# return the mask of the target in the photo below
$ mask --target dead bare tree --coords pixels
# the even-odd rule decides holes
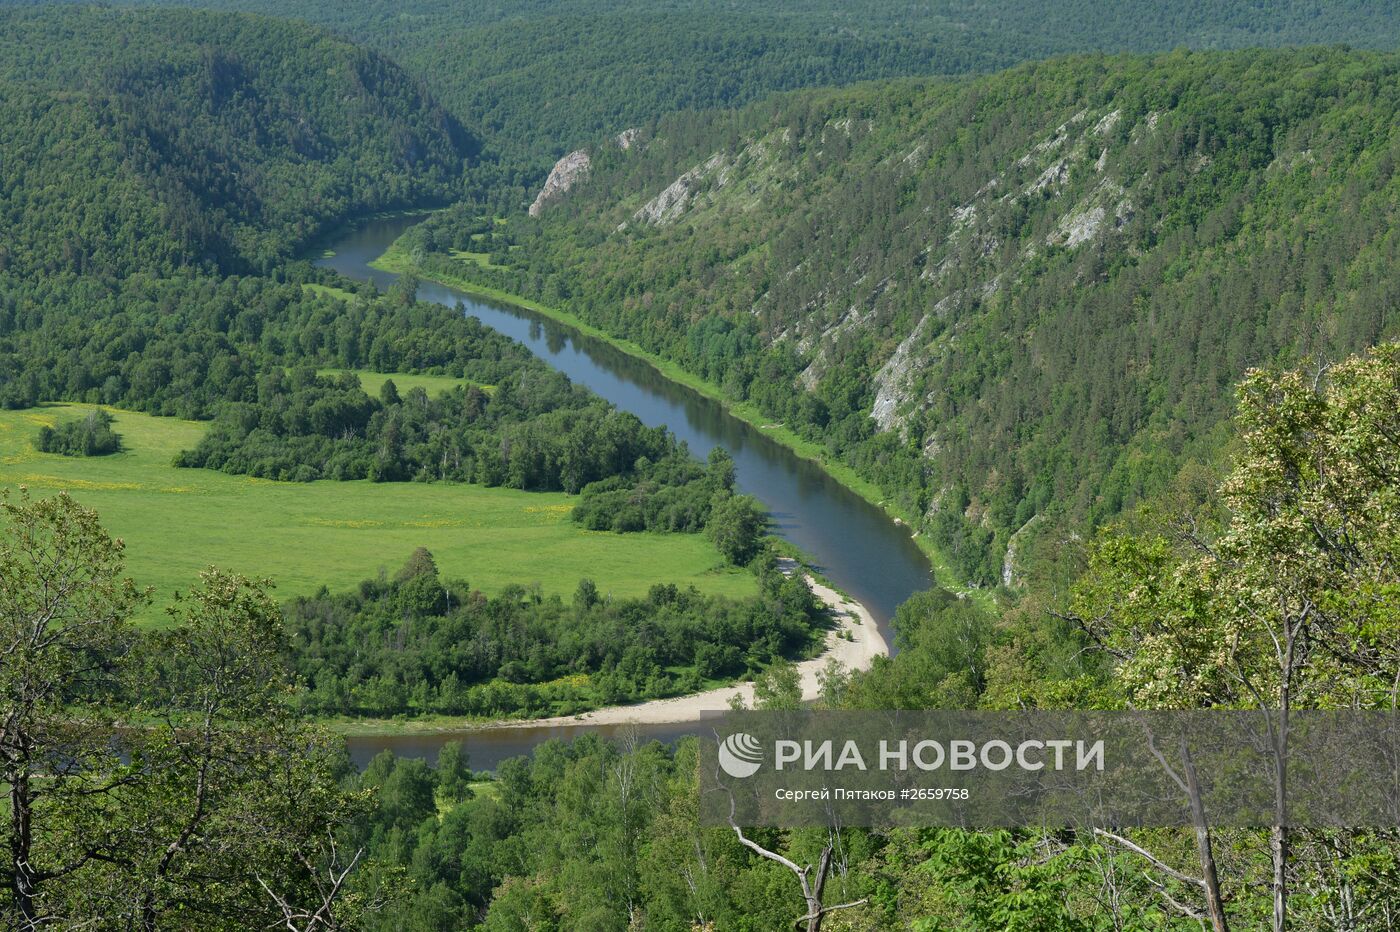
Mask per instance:
[[[1214,932],[1229,932],[1213,847],[1211,830],[1207,821],[1196,768],[1184,735],[1180,740],[1179,749],[1182,765],[1179,773],[1157,746],[1154,734],[1148,727],[1147,738],[1149,750],[1172,781],[1188,799],[1201,874],[1198,878],[1172,868],[1145,848],[1118,834],[1102,829],[1094,829],[1095,835],[1143,858],[1168,877],[1198,889],[1206,902],[1204,911],[1178,901],[1167,890],[1164,884],[1156,883],[1159,894],[1176,910],[1193,919],[1209,921]]]
[[[295,903],[292,896],[276,892],[260,874],[255,875],[258,883],[272,900],[282,915],[284,927],[290,932],[338,932],[342,927],[336,916],[334,908],[342,893],[346,882],[355,869],[363,854],[363,849],[358,849],[348,863],[341,865],[337,843],[332,830],[327,835],[327,854],[324,865],[317,865],[314,859],[303,851],[297,851],[296,858],[305,869],[310,880],[309,901],[305,906]]]
[[[746,836],[734,817],[734,801],[731,794],[729,824],[741,844],[757,854],[783,866],[794,874],[799,883],[807,909],[806,913],[794,921],[794,926],[807,932],[820,932],[823,920],[827,914],[864,905],[868,902],[867,898],[829,906],[823,904],[823,890],[830,871],[834,843],[830,840],[823,848],[816,865],[799,865],[792,860],[759,844]]]

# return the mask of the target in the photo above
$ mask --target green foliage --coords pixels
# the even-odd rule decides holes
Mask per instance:
[[[704,679],[723,679],[758,670],[807,649],[818,637],[821,609],[802,580],[785,576],[770,563],[758,566],[761,597],[741,601],[712,597],[671,585],[654,585],[645,599],[601,599],[590,581],[584,580],[572,602],[511,586],[492,599],[458,581],[441,580],[428,552],[420,550],[390,581],[364,581],[357,592],[295,599],[286,606],[291,661],[307,687],[300,706],[310,713],[381,717],[430,714],[483,716],[567,714],[607,704],[650,699],[696,690]]]
[[[898,661],[879,657],[870,673],[854,677],[845,702],[855,708],[918,709],[977,708],[985,683],[988,647],[993,636],[991,619],[970,601],[943,590],[936,589],[914,594],[898,607],[893,623]]]
[[[472,385],[430,397],[419,388],[396,402],[397,392],[381,391],[379,401],[365,394],[354,374],[321,378],[310,368],[269,371],[258,380],[256,400],[224,406],[198,447],[181,456],[177,465],[217,469],[230,473],[303,481],[319,479],[401,481],[409,479],[467,481],[527,490],[577,492],[587,484],[619,473],[630,474],[636,461],[677,454],[675,440],[663,429],[647,429],[634,416],[621,412],[537,361],[497,380],[496,390],[489,395]]]
[[[913,872],[929,884],[920,897],[923,915],[910,926],[916,932],[940,930],[975,930],[995,928],[1012,932],[1072,932],[1109,927],[1074,908],[1075,886],[1089,879],[1076,862],[1082,854],[1072,850],[1047,858],[1036,851],[1042,840],[1033,834],[998,831],[975,833],[952,830],[920,831],[922,856]]]
[[[680,451],[668,455],[659,462],[638,461],[633,475],[616,477],[591,483],[583,489],[572,516],[575,522],[591,530],[698,532],[710,523],[715,501],[728,499],[735,479],[732,459],[722,448],[716,447],[711,454],[708,468],[703,467]]]
[[[1076,611],[1096,637],[1121,659],[1115,672],[1131,701],[1143,707],[1392,707],[1400,614],[1400,577],[1395,570],[1400,536],[1400,346],[1392,342],[1319,373],[1252,371],[1240,386],[1239,448],[1220,492],[1220,514],[1166,515],[1154,529],[1104,532],[1094,548],[1088,572],[1076,587]]]
[[[373,814],[362,822],[355,837],[404,872],[417,893],[364,920],[368,930],[419,930],[471,927],[477,915],[485,929],[540,928],[618,930],[639,926],[683,932],[697,927],[760,931],[787,927],[802,908],[789,875],[776,865],[746,854],[730,831],[697,827],[697,750],[693,740],[668,749],[657,743],[608,743],[590,734],[571,742],[549,741],[528,757],[502,762],[490,790],[413,824]],[[827,884],[833,898],[850,894],[869,882],[860,869],[881,842],[865,832],[842,830],[843,849],[854,871]],[[401,767],[433,780],[434,771],[385,755],[375,760],[355,785],[385,785]],[[806,830],[789,833],[796,856],[803,857],[826,841],[826,832]]]
[[[0,168],[0,224],[8,230],[0,255],[0,269],[49,274],[66,270],[105,277],[144,271],[163,274],[185,267],[264,271],[322,230],[347,216],[453,195],[473,143],[450,116],[430,100],[419,85],[388,61],[313,27],[258,17],[171,11],[131,11],[57,6],[0,11],[0,142],[7,156]]]
[[[752,497],[721,493],[717,494],[711,505],[711,513],[706,532],[718,548],[731,562],[742,565],[749,563],[759,552],[762,537],[766,530],[767,516],[761,505]]]
[[[1261,3],[1244,0],[1127,0],[1109,5],[1086,0],[1056,3],[1052,16],[1035,0],[941,0],[912,6],[898,0],[806,0],[799,4],[672,0],[660,5],[633,0],[531,0],[506,4],[473,4],[450,0],[413,0],[395,5],[392,14],[376,3],[317,0],[290,8],[275,0],[164,0],[167,4],[295,15],[331,27],[379,49],[424,81],[444,104],[486,141],[489,161],[474,168],[474,190],[516,210],[529,201],[553,158],[600,138],[648,123],[671,111],[737,107],[780,91],[907,75],[947,75],[985,72],[1065,52],[1228,48],[1335,43],[1371,48],[1393,47],[1400,34],[1400,19],[1392,8],[1363,0],[1319,4],[1302,0]]]
[[[459,803],[473,797],[473,792],[471,788],[472,776],[467,753],[460,742],[454,741],[443,745],[438,754],[436,770],[437,782],[437,791],[442,798],[451,803]]]
[[[468,317],[436,304],[395,301],[368,288],[346,298],[304,288],[298,283],[317,274],[301,265],[288,270],[289,283],[261,277],[180,276],[158,279],[141,275],[111,283],[67,274],[33,280],[0,273],[0,405],[17,409],[53,399],[97,403],[190,419],[209,419],[227,402],[256,402],[259,380],[298,364],[319,368],[446,374],[480,384],[492,384],[513,372],[545,377],[552,372],[517,344]]]
[[[428,251],[421,267],[532,297],[679,364],[856,468],[933,538],[964,577],[986,586],[1001,582],[1011,536],[1040,514],[1037,533],[1060,537],[1096,526],[1164,490],[1185,463],[1211,459],[1221,447],[1232,402],[1226,388],[1260,361],[1342,357],[1397,332],[1394,239],[1400,87],[1395,56],[1315,49],[1057,59],[969,82],[907,81],[782,96],[737,112],[675,114],[649,126],[629,150],[596,143],[590,177],[535,218],[514,217],[488,234],[510,243],[506,269],[489,269]],[[446,211],[405,235],[404,249],[439,246],[480,225],[479,210]],[[669,210],[657,197],[673,184]]]
[[[35,448],[42,452],[74,456],[95,456],[113,454],[120,449],[120,436],[111,430],[112,416],[106,411],[95,409],[83,418],[67,421],[55,427],[42,426],[35,439]]]
[[[358,909],[354,898],[329,895],[317,884],[321,871],[345,868],[327,842],[361,801],[336,783],[344,749],[289,715],[279,612],[260,585],[212,569],[175,612],[176,624],[161,634],[139,639],[127,618],[144,597],[122,575],[122,544],[105,533],[95,515],[64,496],[36,500],[0,498],[0,637],[8,647],[0,657],[0,702],[6,713],[0,735],[0,782],[6,790],[0,920],[12,928],[103,926],[160,929],[187,928],[193,916],[202,928],[228,930],[281,923],[281,903],[296,911],[311,908],[348,921]]]

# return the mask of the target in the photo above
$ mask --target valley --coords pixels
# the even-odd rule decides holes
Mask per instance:
[[[1231,409],[1229,386],[1252,365],[1350,353],[1399,333],[1392,278],[1396,192],[1393,105],[1397,86],[1394,57],[1307,50],[1058,59],[967,82],[914,81],[786,96],[743,110],[662,121],[623,151],[611,139],[594,144],[590,174],[539,213],[483,234],[506,244],[504,270],[453,259],[443,251],[456,231],[484,226],[459,211],[436,215],[406,235],[396,255],[412,255],[424,273],[525,294],[716,387],[755,422],[778,425],[916,528],[961,581],[1020,589],[1038,572],[1036,553],[1064,552],[1061,542],[1159,495],[1186,462],[1209,462],[1225,444],[1218,427]]]
[[[199,932],[772,932],[1394,930],[1400,910],[1400,796],[1388,749],[1365,753],[1335,725],[1363,718],[1369,741],[1394,735],[1400,639],[1400,10],[1368,0],[1071,0],[1050,6],[1030,0],[663,0],[311,0],[291,6],[263,0],[0,1],[0,928]],[[846,806],[843,768],[791,738],[981,745],[981,760],[871,772],[881,809]],[[1085,771],[1087,797],[1009,750],[1109,736],[1117,721],[1129,735]]]

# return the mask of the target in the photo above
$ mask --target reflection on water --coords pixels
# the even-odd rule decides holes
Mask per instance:
[[[914,592],[931,586],[930,564],[907,533],[880,510],[828,477],[818,466],[792,453],[752,426],[726,413],[716,402],[667,379],[646,363],[528,310],[476,297],[436,283],[422,282],[418,298],[456,307],[516,340],[561,371],[650,426],[665,425],[702,460],[715,445],[725,447],[734,458],[739,489],[760,499],[773,515],[775,531],[810,555],[824,574],[871,611],[892,645],[888,624],[897,605]],[[361,762],[387,746],[414,755],[432,754],[446,740],[465,739],[476,749],[472,757],[474,767],[526,751],[534,744],[578,729],[493,729],[454,735],[351,739],[352,754]],[[317,261],[355,279],[372,280],[385,289],[397,276],[368,266],[417,217],[373,221],[331,243],[334,256]],[[693,726],[665,726],[653,736],[663,738],[693,730]]]

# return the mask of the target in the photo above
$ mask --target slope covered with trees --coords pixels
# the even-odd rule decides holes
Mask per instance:
[[[275,923],[281,910],[323,910],[338,926],[399,930],[462,929],[786,928],[804,907],[789,871],[743,846],[733,830],[697,825],[697,747],[587,737],[502,763],[493,780],[474,779],[460,745],[446,745],[435,766],[382,753],[359,775],[338,766],[330,741],[288,714],[296,703],[324,702],[337,688],[298,693],[284,665],[289,638],[323,654],[304,674],[338,673],[362,656],[412,698],[443,661],[475,662],[473,638],[447,636],[449,629],[544,619],[561,611],[637,611],[599,606],[584,585],[570,608],[482,601],[457,608],[426,554],[416,554],[393,580],[366,584],[358,594],[302,600],[290,608],[285,630],[262,588],[226,574],[208,573],[166,631],[140,634],[124,621],[142,594],[121,577],[121,546],[70,500],[0,502],[0,594],[23,610],[0,614],[0,630],[17,633],[36,623],[45,638],[0,668],[0,689],[14,713],[2,734],[4,777],[25,818],[5,821],[0,916],[15,926],[137,919],[144,928],[236,928]],[[864,674],[829,676],[820,705],[832,708],[1249,708],[1276,703],[1285,689],[1296,708],[1388,709],[1393,705],[1400,475],[1400,346],[1388,344],[1327,371],[1252,371],[1239,387],[1238,448],[1220,474],[1201,473],[1090,543],[1090,569],[1054,616],[1032,601],[995,620],[969,600],[933,592],[908,601],[896,620],[901,651]],[[837,851],[823,903],[860,901],[822,925],[828,929],[924,928],[1107,930],[1198,928],[1207,912],[1196,829],[983,831],[831,827],[753,831],[760,844],[804,864]],[[1217,928],[1385,928],[1400,873],[1394,828],[1207,827],[1220,892]],[[626,653],[673,647],[646,639],[685,629],[687,595],[660,590],[647,602],[672,605],[656,630],[631,626]],[[779,664],[762,676],[755,693],[768,708],[796,708],[796,677]],[[770,580],[766,595],[800,611],[804,591]],[[512,677],[552,658],[533,649],[511,659]],[[55,756],[67,764],[59,780],[46,769]],[[1291,630],[1297,653],[1274,650]]]
[[[1353,352],[1397,331],[1395,208],[1400,202],[1400,61],[1390,55],[1310,50],[1062,59],[967,82],[899,82],[785,96],[739,112],[672,116],[649,127],[628,150],[599,142],[588,179],[534,217],[486,229],[469,206],[445,213],[405,235],[403,250],[429,271],[528,294],[680,363],[854,465],[937,539],[966,578],[985,585],[1016,577],[1014,550],[1106,520],[1164,487],[1185,462],[1213,457],[1232,403],[1227,388],[1252,364]],[[490,251],[492,263],[446,257],[450,249]]]
[[[1172,3],[1164,0],[1135,0],[1106,4],[1084,0],[1056,3],[1052,10],[1033,0],[945,0],[916,4],[890,0],[812,0],[779,4],[717,0],[669,0],[663,4],[623,0],[518,0],[494,4],[433,0],[296,3],[295,10],[272,0],[158,0],[173,5],[293,15],[333,28],[384,52],[429,85],[437,97],[488,144],[493,156],[477,175],[477,191],[518,209],[555,158],[606,134],[615,134],[674,110],[740,106],[778,91],[898,76],[982,73],[1055,54],[1337,43],[1366,48],[1393,48],[1400,39],[1400,15],[1389,5],[1360,0],[1321,4],[1300,0]]]
[[[450,198],[459,193],[462,171],[476,145],[455,120],[429,97],[421,84],[384,58],[308,25],[247,15],[52,7],[0,10],[0,144],[6,156],[0,167],[0,267],[24,273],[122,275],[138,270],[166,274],[181,266],[262,272],[327,226],[357,213]]]

